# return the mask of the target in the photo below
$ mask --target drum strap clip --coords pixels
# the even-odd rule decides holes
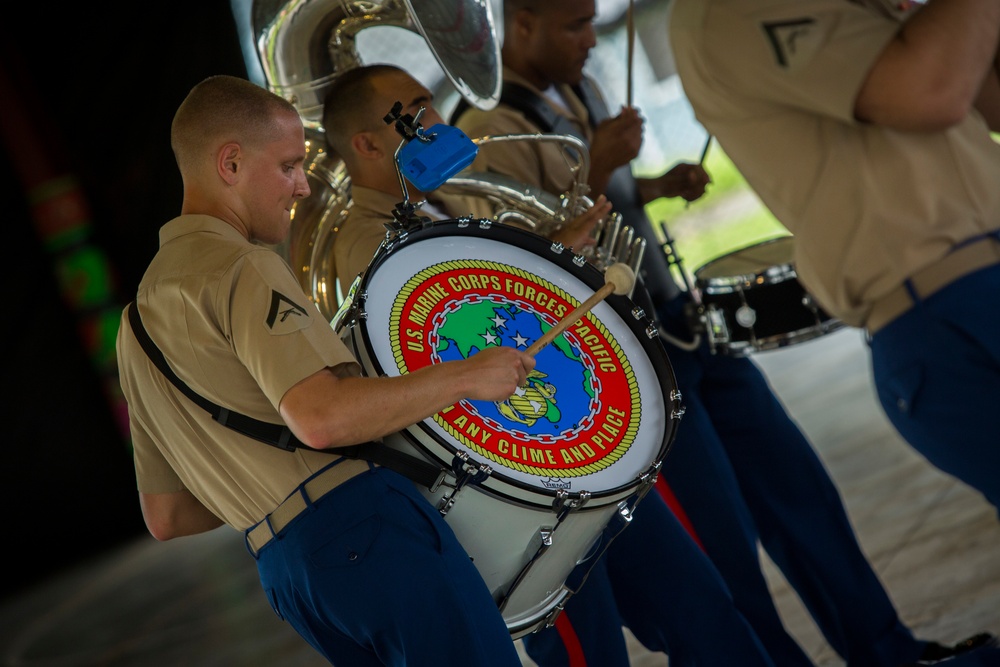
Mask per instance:
[[[213,403],[196,392],[183,382],[170,367],[165,358],[146,331],[139,315],[137,305],[133,302],[127,306],[130,324],[137,339],[145,352],[157,367],[182,393],[208,412],[220,424],[258,441],[288,451],[293,451],[297,448],[312,449],[297,439],[287,426],[263,421],[238,413]],[[339,455],[353,459],[363,459],[395,471],[422,485],[434,489],[442,482],[447,471],[427,461],[393,449],[380,442],[367,442],[356,445],[316,451]]]

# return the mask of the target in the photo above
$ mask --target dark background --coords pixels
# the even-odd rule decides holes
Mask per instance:
[[[72,567],[146,531],[139,512],[129,440],[119,421],[113,343],[118,314],[130,298],[157,245],[157,228],[180,211],[181,185],[169,146],[169,125],[174,111],[191,86],[207,76],[220,73],[248,76],[230,3],[223,0],[174,0],[166,3],[18,3],[15,17],[4,17],[5,36],[0,48],[0,171],[7,214],[3,228],[7,235],[4,323],[0,348],[5,356],[3,413],[6,453],[0,464],[0,540],[13,552],[16,568],[1,596],[12,595],[61,570]],[[84,209],[71,244],[55,247],[47,243],[28,195],[41,183],[65,175],[77,179]],[[91,270],[63,277],[79,256],[91,258]],[[77,289],[90,290],[91,298],[77,299]]]

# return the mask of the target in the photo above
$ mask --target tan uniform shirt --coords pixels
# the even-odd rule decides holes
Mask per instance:
[[[377,253],[382,242],[386,237],[387,229],[384,224],[393,222],[392,212],[401,199],[400,195],[390,194],[366,187],[351,186],[351,207],[334,244],[336,275],[345,295],[354,281],[360,274],[365,272]],[[441,215],[470,215],[472,207],[482,209],[483,205],[476,206],[473,197],[452,196],[442,196],[437,209],[427,207],[419,209],[417,213],[435,220],[447,219]]]
[[[347,348],[305,295],[288,265],[275,252],[249,242],[231,226],[213,217],[188,215],[174,219],[160,230],[160,247],[139,286],[136,303],[146,329],[179,378],[208,400],[255,418],[281,424],[277,405],[287,390],[301,380],[328,366],[341,375],[361,372]],[[286,451],[256,441],[223,426],[174,387],[150,361],[132,333],[126,314],[122,317],[117,344],[122,389],[128,404],[138,489],[142,493],[167,493],[187,489],[225,523],[242,530],[259,521],[310,475],[336,459],[333,454],[309,450]],[[365,465],[356,460],[343,465]]]
[[[343,294],[347,294],[351,285],[357,277],[365,271],[378,250],[388,231],[385,225],[393,221],[392,211],[402,198],[398,195],[391,195],[368,188],[352,185],[351,190],[351,205],[346,218],[334,242],[334,255],[337,277]]]
[[[556,195],[570,191],[573,186],[573,169],[577,164],[575,153],[568,153],[559,143],[534,141],[484,143],[470,169],[477,171],[489,171],[505,175],[526,184]],[[519,111],[505,105],[500,105],[486,112],[472,107],[462,115],[455,125],[473,139],[489,136],[515,134],[538,134],[539,129]],[[592,132],[589,125],[589,114],[569,86],[562,85],[557,88],[567,102],[569,111],[551,103],[553,110],[570,121],[587,142],[592,141]],[[505,67],[503,73],[504,81],[519,84],[541,95],[527,80]]]
[[[976,113],[946,131],[933,133],[900,132],[857,122],[853,116],[854,102],[872,63],[899,28],[893,20],[845,0],[675,0],[670,21],[670,36],[682,84],[699,121],[711,132],[766,205],[794,235],[796,270],[804,285],[828,311],[850,325],[863,326],[873,304],[919,270],[941,259],[955,244],[1000,226],[1000,147],[990,137],[987,126]]]

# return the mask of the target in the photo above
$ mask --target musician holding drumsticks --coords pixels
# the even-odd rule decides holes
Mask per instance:
[[[118,358],[122,388],[128,405],[140,502],[147,528],[159,541],[199,533],[226,524],[244,533],[248,550],[256,561],[261,582],[273,610],[332,664],[358,666],[398,665],[429,667],[445,664],[520,667],[520,658],[490,592],[450,527],[406,477],[366,458],[382,450],[374,444],[359,452],[344,448],[378,439],[416,423],[464,398],[494,401],[509,399],[535,365],[530,354],[500,346],[393,378],[360,378],[360,365],[302,290],[287,263],[260,243],[279,244],[289,233],[291,208],[310,193],[303,166],[306,155],[303,126],[297,110],[286,100],[246,80],[217,75],[198,83],[176,111],[170,137],[185,189],[180,215],[160,228],[161,244],[120,324]]]
[[[769,209],[795,236],[796,261],[803,282],[828,312],[869,334],[873,379],[883,410],[900,435],[935,466],[969,485],[1000,511],[1000,447],[996,435],[995,398],[1000,390],[1000,320],[995,307],[1000,289],[1000,151],[994,133],[1000,131],[1000,6],[991,0],[780,2],[694,0],[678,3],[670,26],[680,75],[698,119],[713,133]],[[757,151],[767,145],[767,165]]]
[[[685,610],[657,630],[670,641],[673,665],[780,665],[770,660],[744,616],[737,610],[717,571],[689,537],[660,496],[649,493],[635,511],[631,523],[610,545],[609,550],[641,548],[657,563],[671,563],[669,568],[635,572],[635,588],[620,592],[644,599],[670,599],[676,608]],[[393,156],[401,140],[397,133],[372,130],[397,100],[404,100],[404,107],[416,100],[432,123],[440,118],[432,106],[431,92],[405,72],[392,66],[374,65],[351,69],[339,76],[329,91],[324,109],[323,124],[328,144],[348,165],[354,199],[337,244],[344,238],[351,239],[352,250],[344,262],[338,255],[337,270],[341,284],[350,284],[377,254],[393,209],[402,197]],[[578,595],[597,602],[594,611],[617,629],[620,624],[603,567],[593,569]],[[620,657],[627,653],[620,630],[588,657],[588,664],[611,667],[622,664]],[[440,204],[438,209],[423,207],[417,212],[439,220],[467,215],[472,202],[460,196]],[[689,633],[689,625],[701,625],[725,634],[727,642],[703,641],[705,634]],[[605,206],[596,206],[604,215]]]
[[[954,648],[917,640],[903,623],[858,544],[838,492],[817,454],[773,393],[762,373],[750,359],[711,354],[706,340],[695,346],[687,312],[690,298],[677,287],[662,253],[647,252],[640,272],[641,289],[635,293],[659,322],[687,409],[660,477],[667,485],[657,487],[672,500],[726,580],[735,599],[777,663],[783,666],[810,665],[811,661],[784,628],[769,591],[758,557],[758,539],[807,606],[830,645],[849,663],[893,667],[917,661],[945,658],[990,638],[983,635]],[[666,177],[651,182],[632,178],[629,165],[641,146],[642,122],[637,111],[628,107],[612,118],[597,86],[583,71],[590,50],[595,44],[593,0],[507,0],[504,4],[504,88],[500,104],[492,110],[467,109],[452,121],[470,137],[538,132],[575,134],[586,141],[592,150],[592,194],[606,194],[618,212],[647,239],[651,248],[660,248],[642,207],[653,198],[672,193],[690,200],[703,193],[707,177],[665,192]],[[582,651],[590,664],[627,664],[625,656],[613,663],[590,659],[619,634],[618,624],[606,622],[605,602],[587,601],[588,588],[570,601],[556,628],[525,638],[531,657],[543,667],[564,665],[572,651]],[[639,544],[630,553],[612,546],[604,560],[623,620],[647,648],[669,652],[670,645],[657,635],[657,629],[691,610],[666,599],[654,604],[625,595],[635,576],[663,575],[673,564],[651,562]],[[558,168],[563,158],[550,144],[529,146],[495,143],[482,146],[473,168],[496,172],[555,193],[564,191],[570,176]],[[703,642],[725,641],[718,628],[691,626],[688,632]],[[693,164],[667,173],[698,174]]]

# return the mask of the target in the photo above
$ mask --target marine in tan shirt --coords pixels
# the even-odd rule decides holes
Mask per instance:
[[[854,104],[874,62],[900,30],[897,21],[847,0],[826,0],[822,2],[718,0],[681,0],[673,9],[669,30],[682,83],[699,121],[713,134],[765,204],[794,235],[796,270],[804,285],[828,311],[852,326],[866,326],[874,304],[900,286],[904,279],[942,259],[957,244],[1000,226],[1000,146],[990,140],[988,122],[974,111],[941,131],[889,127],[859,120]]]
[[[124,311],[116,345],[122,388],[128,404],[140,505],[149,532],[160,541],[201,533],[226,524],[241,531],[271,608],[332,664],[381,665],[405,661],[413,664],[472,663],[500,667],[520,666],[506,622],[480,572],[444,518],[395,465],[338,457],[339,448],[375,441],[416,424],[466,397],[489,401],[509,399],[534,367],[534,358],[511,347],[497,347],[390,377],[359,377],[359,368],[334,330],[305,295],[286,262],[265,245],[281,244],[289,234],[294,203],[310,194],[304,167],[306,156],[303,123],[292,103],[244,79],[222,75],[207,78],[193,88],[174,115],[170,138],[185,188],[180,216],[161,227],[160,247],[145,273],[134,302]],[[237,414],[277,428],[283,435],[271,444],[222,423]],[[172,385],[166,374],[172,371],[189,391],[226,409],[217,422],[183,388]],[[141,348],[136,333],[146,331],[157,350]],[[159,351],[170,369],[153,365]]]
[[[991,132],[1000,129],[999,76],[1000,6],[991,0],[929,0],[925,4],[842,0],[675,0],[668,30],[681,80],[698,120],[712,133],[767,206],[794,235],[796,269],[804,285],[828,311],[849,324],[868,329],[874,382],[882,407],[900,434],[932,463],[981,492],[995,506],[1000,509],[1000,447],[996,438],[995,397],[1000,394],[1000,315],[994,306],[1000,299],[1000,149]]]

